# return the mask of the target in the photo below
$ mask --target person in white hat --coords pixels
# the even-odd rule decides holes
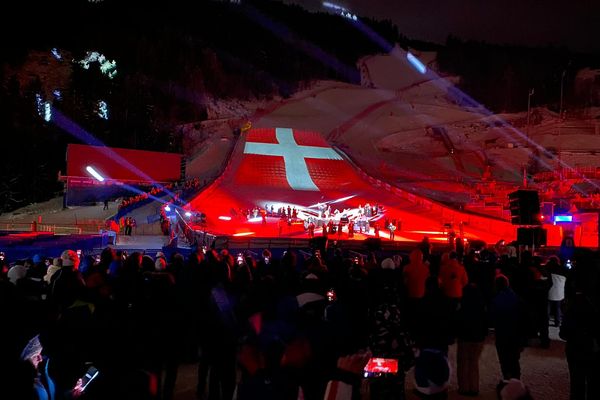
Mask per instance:
[[[26,276],[27,272],[27,268],[23,265],[15,265],[9,269],[7,275],[8,280],[13,284],[16,285],[18,281]]]
[[[43,347],[37,334],[27,344],[22,351],[20,357],[23,362],[30,364],[35,372],[32,383],[33,387],[33,395],[32,399],[56,399],[56,390],[54,382],[48,372],[50,360],[45,361],[42,355]],[[70,398],[76,399],[83,393],[82,384],[82,380],[79,379],[72,390],[70,390]]]
[[[50,284],[53,275],[58,271],[59,271],[62,266],[62,259],[58,257],[57,257],[53,259],[53,264],[49,266],[45,276],[43,278],[46,283]]]

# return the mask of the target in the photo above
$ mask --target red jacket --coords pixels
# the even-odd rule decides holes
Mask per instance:
[[[445,296],[452,298],[462,298],[463,293],[463,289],[468,283],[468,277],[465,269],[456,259],[449,259],[441,265],[439,275],[440,286]]]
[[[404,267],[403,273],[404,281],[407,291],[407,296],[410,298],[423,298],[425,294],[425,283],[430,274],[428,265],[423,263],[423,255],[420,249],[416,249],[409,255],[410,263]]]

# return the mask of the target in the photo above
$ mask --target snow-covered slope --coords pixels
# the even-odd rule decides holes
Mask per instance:
[[[456,103],[456,90],[452,79],[447,79],[428,72],[426,80],[395,55],[376,55],[364,59],[358,64],[368,68],[370,80],[363,86],[327,83],[319,89],[297,93],[292,99],[277,103],[269,113],[254,121],[254,126],[261,127],[279,126],[320,131],[331,143],[340,147],[368,173],[402,187],[448,202],[448,192],[456,194],[456,200],[460,203],[466,193],[474,193],[481,180],[487,165],[491,165],[491,179],[517,187],[522,181],[522,170],[530,161],[530,150],[538,145],[558,149],[563,156],[562,160],[572,166],[600,165],[600,123],[593,112],[561,122],[557,114],[541,108],[531,109],[529,130],[527,127],[527,113],[493,115],[477,104],[467,107]],[[558,159],[542,155],[545,168],[554,168],[558,163]],[[427,64],[436,65],[429,53]],[[438,181],[453,182],[448,184],[431,184]]]

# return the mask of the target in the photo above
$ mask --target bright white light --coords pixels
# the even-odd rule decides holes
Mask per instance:
[[[107,103],[101,100],[98,103],[98,109],[97,113],[100,118],[103,119],[108,120],[108,112]]]
[[[446,237],[432,237],[434,238],[430,238],[430,240],[434,241],[445,242],[448,240]]]
[[[192,213],[188,211],[184,213],[184,215],[189,218],[190,217],[192,216]]]
[[[43,115],[44,103],[40,94],[36,94],[35,96],[36,100],[36,106],[38,114],[38,115],[42,116]]]
[[[410,63],[419,73],[424,74],[426,73],[426,68],[424,64],[413,55],[409,52],[407,54],[407,58]]]
[[[91,166],[87,166],[86,169],[89,174],[90,174],[99,181],[102,182],[106,179]]]
[[[322,3],[323,7],[328,9],[333,10],[337,13],[339,12],[340,15],[345,18],[356,21],[358,19],[356,15],[349,12],[348,11],[345,7],[329,2],[326,1]]]
[[[100,64],[100,69],[103,74],[108,75],[110,79],[111,78],[116,74],[116,61],[111,61],[113,62],[106,60]]]
[[[260,222],[262,221],[262,217],[255,217],[254,218],[250,218],[249,217],[248,222]]]
[[[321,4],[326,8],[345,11],[346,9],[343,7],[333,3],[326,1]]]
[[[171,209],[167,204],[164,209],[165,209],[166,212],[170,212],[171,210]]]
[[[353,195],[345,197],[332,201],[331,204],[342,202],[350,199],[356,196],[357,195]]]
[[[342,202],[350,199],[356,197],[356,195],[352,195],[350,196],[349,196],[337,199],[332,201],[328,201],[320,203],[318,203],[308,206],[308,208],[314,208],[319,206],[322,205],[332,204]]]
[[[53,91],[53,94],[56,100],[60,100],[62,99],[62,95],[60,90],[57,89]]]
[[[243,232],[239,233],[233,234],[233,236],[238,237],[243,236],[247,236],[252,235],[255,233],[253,232]]]
[[[556,215],[554,218],[554,222],[572,222],[573,220],[573,216],[571,215]]]
[[[99,63],[101,72],[106,75],[111,79],[115,76],[117,72],[116,65],[116,61],[111,61],[107,60],[105,56],[95,51],[88,51],[86,57],[78,63],[86,70],[90,68],[90,63],[97,62]]]
[[[58,60],[61,60],[62,58],[62,57],[59,52],[57,48],[52,48],[51,51],[52,55]]]
[[[51,106],[49,102],[45,102],[44,105],[44,116],[43,116],[45,121],[48,122],[52,119],[52,113]]]
[[[226,221],[230,221],[231,219],[231,217],[227,216],[219,216],[218,219],[221,220]]]

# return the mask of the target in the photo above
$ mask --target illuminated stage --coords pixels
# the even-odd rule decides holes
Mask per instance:
[[[384,240],[390,240],[390,232],[385,223],[396,222],[395,241],[419,241],[426,235],[434,242],[446,242],[450,230],[469,239],[480,239],[492,244],[501,238],[508,240],[514,238],[514,228],[507,222],[485,217],[468,215],[401,191],[364,175],[347,160],[344,155],[330,147],[318,133],[281,128],[273,129],[252,129],[242,134],[234,150],[229,164],[220,178],[190,202],[191,211],[207,215],[203,225],[192,225],[193,229],[205,231],[222,236],[265,238],[308,238],[310,221],[315,225],[314,236],[322,236],[321,225],[331,220],[337,231],[328,235],[330,239],[359,240],[376,236],[375,226],[379,226],[379,236]],[[354,226],[354,235],[348,231],[351,221]],[[338,229],[340,218],[343,222],[341,235]],[[296,214],[296,219],[288,217],[288,205],[291,214]]]

